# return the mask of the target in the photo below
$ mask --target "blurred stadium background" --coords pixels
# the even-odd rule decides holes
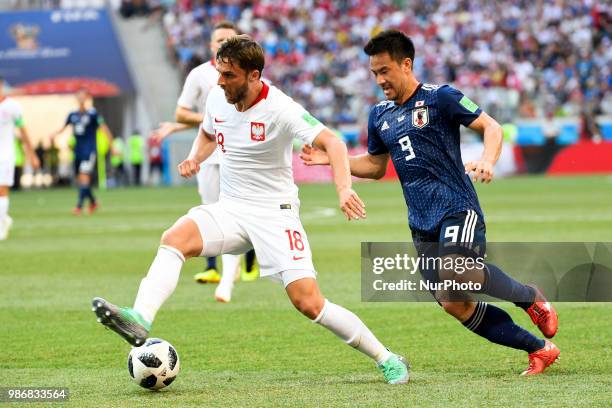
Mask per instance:
[[[336,130],[352,149],[363,149],[366,142],[365,124],[370,104],[382,98],[370,74],[362,46],[371,35],[384,28],[400,28],[414,39],[417,51],[415,66],[417,78],[427,82],[455,84],[504,125],[506,146],[496,174],[544,173],[553,174],[612,173],[612,49],[610,37],[612,7],[609,3],[589,0],[569,1],[416,1],[404,0],[282,1],[136,0],[4,0],[0,2],[0,75],[5,78],[10,92],[24,105],[25,119],[45,166],[41,175],[20,168],[17,174],[25,186],[46,186],[71,183],[70,135],[66,133],[55,148],[50,145],[47,135],[62,125],[68,111],[77,104],[71,94],[82,85],[93,93],[93,105],[101,112],[114,134],[125,141],[122,158],[128,170],[138,166],[144,168],[138,181],[133,170],[130,182],[177,184],[182,182],[172,169],[186,155],[195,131],[168,138],[161,147],[146,143],[147,135],[159,122],[172,119],[178,94],[188,70],[210,58],[208,40],[213,24],[227,18],[261,42],[267,53],[266,77],[309,109],[312,114]],[[101,188],[127,183],[112,171],[109,149],[101,145],[101,154],[106,156],[106,169],[102,168]],[[480,155],[481,143],[471,131],[465,131],[462,139],[464,161]],[[295,160],[295,178],[301,182],[329,180],[326,169],[307,171]],[[163,162],[163,175],[150,174],[148,161]],[[392,166],[387,177],[394,178]]]

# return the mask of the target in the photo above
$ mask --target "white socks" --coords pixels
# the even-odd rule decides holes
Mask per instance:
[[[142,279],[136,299],[133,308],[142,315],[142,317],[150,323],[152,323],[157,312],[166,299],[172,294],[176,287],[179,279],[181,269],[185,260],[181,252],[174,248],[166,245],[161,245],[146,277]]]
[[[145,320],[152,323],[158,310],[175,289],[179,279],[181,269],[185,260],[181,252],[170,246],[161,245],[146,277],[142,279],[133,308],[142,315]],[[348,344],[375,360],[378,365],[387,360],[391,354],[355,314],[340,306],[325,300],[324,306],[317,318],[312,321],[330,330]],[[237,270],[238,258],[226,260],[224,255],[224,271],[223,278],[229,279],[229,284],[233,285],[235,274],[230,272]],[[225,268],[233,266],[234,270]]]
[[[355,348],[373,359],[379,364],[387,360],[391,354],[357,316],[348,310],[325,299],[325,304],[319,315],[313,322],[317,323],[331,331],[351,346]]]
[[[3,196],[5,197],[0,197],[0,228],[5,219],[8,214],[9,204],[9,200],[8,196]]]
[[[226,303],[230,302],[236,276],[239,272],[238,266],[240,262],[240,256],[238,255],[224,254],[226,255],[222,255],[223,269],[220,281],[215,291],[215,298],[217,301]]]
[[[221,279],[219,286],[221,286],[229,288],[233,288],[234,283],[236,276],[239,272],[238,266],[240,262],[240,255],[224,254],[222,257],[222,261],[223,267]]]

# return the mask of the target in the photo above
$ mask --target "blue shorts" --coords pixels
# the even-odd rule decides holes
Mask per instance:
[[[89,156],[79,156],[75,157],[74,164],[74,169],[75,175],[81,174],[90,175],[94,174],[96,167],[96,152],[92,152]]]
[[[415,247],[419,255],[431,258],[438,257],[443,257],[449,255],[461,255],[474,258],[484,257],[486,250],[486,227],[483,220],[475,210],[468,210],[447,217],[442,221],[438,229],[434,231],[426,232],[416,230],[412,230],[412,236]],[[436,283],[439,281],[438,270],[434,268],[421,268],[420,271],[423,278],[431,283]]]

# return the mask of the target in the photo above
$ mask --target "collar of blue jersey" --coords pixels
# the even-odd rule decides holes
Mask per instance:
[[[422,87],[423,83],[419,82],[417,86],[410,96],[408,97],[404,103],[401,104],[393,103],[397,106],[401,106],[405,105],[414,97],[421,87]]]

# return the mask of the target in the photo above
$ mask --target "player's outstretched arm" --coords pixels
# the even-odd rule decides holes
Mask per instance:
[[[153,140],[161,141],[172,134],[176,132],[184,130],[195,127],[197,125],[190,125],[182,123],[168,122],[161,122],[157,128],[151,131],[150,136]]]
[[[333,175],[342,211],[346,215],[348,220],[357,220],[366,217],[365,206],[363,202],[352,188],[352,182],[346,145],[341,141],[329,130],[325,129],[314,139],[314,146],[327,154],[328,160],[332,167]]]
[[[203,119],[203,114],[196,112],[181,106],[177,106],[175,112],[175,121],[181,124],[189,125],[189,127],[194,127],[198,126],[202,123]]]
[[[50,134],[49,137],[51,144],[55,144],[54,143],[55,138],[63,132],[68,126],[67,124],[60,129]]]
[[[352,175],[362,178],[377,179],[381,179],[386,174],[389,158],[389,154],[387,153],[376,155],[372,155],[368,153],[349,157],[351,171]]]
[[[469,126],[469,128],[483,135],[484,145],[484,150],[481,159],[466,163],[465,168],[466,174],[470,174],[473,182],[481,181],[488,184],[493,179],[494,173],[494,166],[500,156],[503,143],[503,134],[502,129],[498,122],[496,121],[486,113],[482,112]]]
[[[188,178],[197,174],[200,169],[200,164],[208,158],[214,151],[216,147],[216,143],[213,140],[215,137],[205,132],[201,127],[198,136],[194,141],[190,153],[186,159],[178,165],[179,174],[183,177]]]
[[[349,163],[351,174],[356,177],[374,179],[380,179],[385,175],[389,159],[389,154],[372,155],[367,153],[361,155],[349,156]],[[307,166],[320,165],[329,165],[329,158],[326,152],[322,151],[307,144],[302,147],[300,157]]]
[[[308,144],[304,144],[301,151],[300,156],[304,164],[308,166],[321,165],[330,165],[329,158],[327,153]]]

